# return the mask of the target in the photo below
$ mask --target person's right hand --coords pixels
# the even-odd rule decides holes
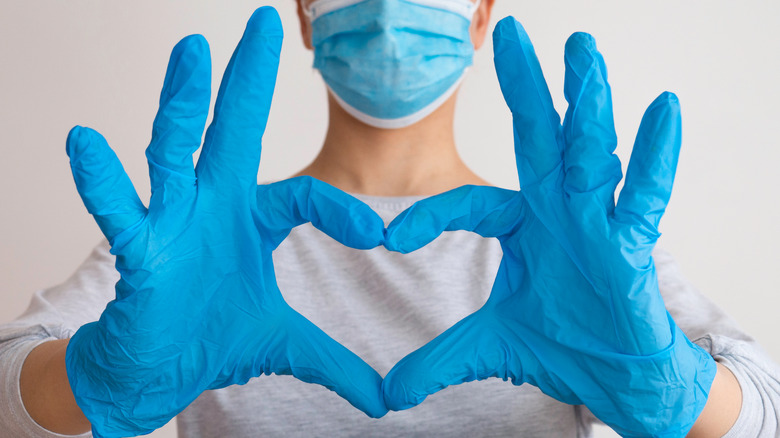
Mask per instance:
[[[205,390],[243,383],[262,374],[291,374],[301,380],[327,386],[370,417],[380,417],[387,412],[380,390],[382,379],[376,371],[286,304],[277,286],[271,253],[295,226],[309,222],[348,247],[367,249],[383,243],[383,221],[365,204],[322,182],[305,177],[262,186],[256,183],[262,140],[275,83],[282,40],[282,27],[276,11],[269,7],[256,10],[225,72],[210,127],[196,168],[192,164],[192,155],[200,145],[210,103],[210,57],[206,41],[198,35],[183,39],[173,50],[147,155],[153,193],[147,210],[115,155],[98,132],[76,126],[68,136],[67,150],[77,188],[86,206],[110,242],[121,278],[116,286],[116,299],[110,302],[98,321],[81,327],[69,342],[66,359],[68,378],[77,403],[91,423],[95,437],[114,437],[144,434],[163,426]]]

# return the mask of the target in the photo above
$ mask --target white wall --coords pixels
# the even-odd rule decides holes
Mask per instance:
[[[780,76],[780,2],[750,0],[628,2],[620,0],[594,2],[497,0],[494,21],[511,13],[523,22],[534,41],[560,111],[565,109],[562,93],[564,41],[571,32],[583,30],[594,34],[610,68],[621,154],[626,160],[644,107],[662,90],[676,91],[683,105],[684,143],[675,193],[662,227],[661,245],[674,253],[691,279],[710,297],[726,309],[779,360],[780,342],[776,337],[779,282],[776,269],[780,239],[776,167],[780,160],[776,129],[780,122],[780,86],[775,82]],[[217,82],[249,15],[262,2],[241,0],[226,2],[198,0],[137,0],[129,2],[99,0],[39,1],[0,0],[0,125],[3,136],[0,157],[0,322],[8,321],[24,309],[32,291],[64,280],[102,236],[84,209],[73,186],[64,149],[65,133],[76,123],[101,130],[118,153],[140,193],[149,193],[144,154],[169,52],[178,39],[190,33],[203,33],[211,43]],[[302,48],[292,0],[276,0],[287,33],[259,179],[280,179],[306,165],[317,150],[325,129],[325,98],[319,78],[310,68],[311,55]],[[510,119],[494,76],[490,43],[477,55],[476,66],[463,88],[457,119],[457,137],[462,155],[477,172],[500,186],[516,187]],[[153,436],[171,436],[171,429]]]

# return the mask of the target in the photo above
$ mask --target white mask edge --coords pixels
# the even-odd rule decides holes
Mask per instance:
[[[448,11],[458,14],[471,21],[475,12],[481,3],[481,0],[477,0],[474,4],[469,0],[401,0],[407,2]],[[334,11],[362,2],[367,0],[318,0],[313,3],[303,7],[303,10],[311,22],[322,16]]]
[[[428,105],[414,113],[400,118],[390,119],[377,118],[369,115],[353,107],[342,99],[325,83],[329,92],[340,106],[349,114],[356,119],[367,125],[377,128],[384,129],[401,129],[412,125],[422,120],[431,114],[447,101],[456,91],[463,81],[469,68],[467,67],[455,83],[444,93]]]

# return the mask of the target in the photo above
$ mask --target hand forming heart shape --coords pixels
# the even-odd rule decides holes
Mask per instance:
[[[68,345],[67,370],[75,398],[91,423],[96,437],[142,434],[161,426],[192,402],[203,391],[243,382],[261,374],[287,374],[329,387],[370,416],[380,417],[390,409],[406,409],[447,385],[495,376],[536,385],[549,395],[567,403],[585,403],[596,415],[625,435],[676,435],[689,428],[704,404],[714,373],[713,359],[688,341],[666,312],[658,290],[650,252],[658,236],[656,228],[670,194],[680,141],[678,104],[673,95],[664,94],[651,105],[643,121],[618,206],[612,199],[620,175],[605,66],[590,36],[576,34],[567,44],[566,96],[571,104],[562,128],[526,33],[513,18],[500,22],[495,33],[496,66],[504,95],[513,113],[522,193],[482,187],[466,187],[422,201],[397,218],[385,232],[381,219],[364,204],[330,186],[307,177],[259,187],[255,185],[262,141],[277,70],[283,31],[273,8],[260,8],[253,16],[227,68],[197,167],[193,169],[190,155],[198,148],[209,109],[210,59],[203,37],[187,37],[173,51],[148,152],[152,193],[148,209],[142,204],[116,156],[97,132],[77,127],[69,135],[67,148],[79,194],[112,245],[121,279],[100,321],[81,327]],[[390,250],[406,252],[423,246],[445,230],[466,229],[500,240],[505,254],[490,298],[485,306],[397,364],[384,380],[364,361],[326,335],[285,303],[276,284],[271,254],[292,228],[308,221],[346,246],[369,249],[383,243]]]
[[[389,225],[385,247],[405,253],[424,246],[444,231],[467,230],[500,240],[504,254],[490,297],[483,307],[401,361],[388,373],[383,383],[386,405],[391,409],[406,409],[423,401],[426,396],[449,385],[491,377],[510,379],[516,384],[529,383],[564,403],[584,404],[597,416],[623,436],[685,436],[704,408],[717,365],[707,352],[689,341],[667,312],[659,291],[651,252],[660,234],[656,229],[670,197],[681,142],[678,98],[667,92],[658,97],[646,111],[635,143],[624,187],[616,206],[613,193],[622,177],[620,162],[613,153],[617,143],[612,116],[611,95],[604,62],[591,35],[576,33],[566,43],[565,95],[569,105],[563,125],[555,109],[532,46],[522,26],[511,17],[499,22],[494,33],[495,64],[504,97],[513,114],[520,193],[488,187],[463,187],[416,203]]]
[[[116,286],[116,299],[109,303],[98,321],[81,327],[69,342],[65,365],[76,401],[91,423],[95,437],[129,436],[148,433],[168,422],[204,391],[242,383],[262,374],[291,374],[304,381],[318,383],[333,390],[371,417],[380,417],[387,412],[381,393],[381,376],[356,355],[342,346],[286,304],[277,286],[271,253],[296,225],[309,222],[346,246],[360,249],[377,247],[384,239],[384,222],[368,206],[332,187],[311,178],[299,178],[263,186],[256,185],[261,146],[277,72],[282,39],[281,21],[273,8],[257,9],[225,72],[214,113],[196,169],[192,164],[192,155],[199,147],[210,104],[210,58],[206,41],[200,35],[186,38],[173,50],[147,155],[153,196],[145,208],[116,156],[99,133],[78,126],[71,131],[66,145],[79,194],[110,243],[121,278]]]

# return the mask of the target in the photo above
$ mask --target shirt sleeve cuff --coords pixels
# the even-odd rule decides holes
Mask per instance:
[[[715,357],[716,361],[727,367],[734,375],[737,379],[740,385],[742,394],[742,404],[740,413],[737,420],[728,433],[723,436],[723,438],[738,438],[752,436],[757,436],[758,431],[755,426],[761,423],[761,417],[757,414],[762,412],[764,407],[760,395],[752,381],[727,357]]]
[[[0,417],[6,417],[1,423],[6,430],[2,431],[12,436],[42,438],[56,438],[71,437],[85,438],[92,437],[91,433],[76,435],[65,435],[52,432],[42,427],[34,421],[25,408],[20,391],[20,376],[23,364],[31,351],[40,344],[48,341],[55,340],[55,338],[48,338],[24,343],[17,346],[13,351],[5,352],[10,355],[3,362],[5,368],[4,372],[0,373],[0,388],[7,396],[6,400],[8,404],[4,413],[0,413]]]
[[[733,426],[722,438],[759,437],[764,431],[762,425],[764,419],[762,414],[765,408],[763,399],[753,380],[748,374],[749,370],[742,365],[739,356],[731,349],[739,349],[730,344],[735,342],[715,335],[708,335],[694,341],[700,346],[711,353],[715,360],[726,367],[733,373],[741,387],[742,399],[742,404],[739,416]]]

